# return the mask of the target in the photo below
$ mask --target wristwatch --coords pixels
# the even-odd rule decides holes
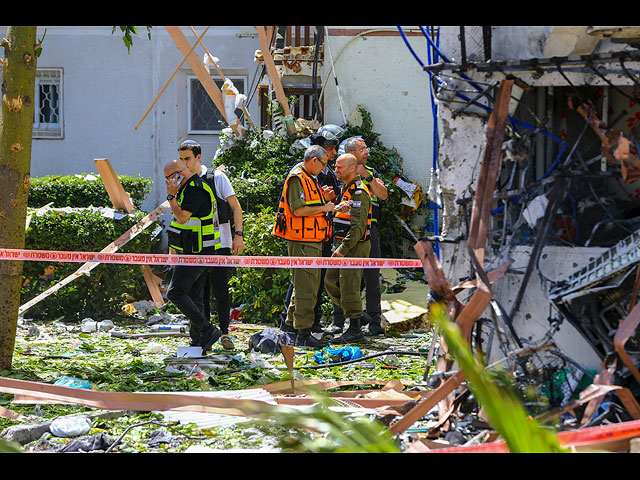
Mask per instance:
[[[170,200],[175,198],[175,196],[171,194],[168,194],[166,198],[166,199],[170,201]]]
[[[239,236],[243,237],[243,231],[235,231],[234,234]]]
[[[367,178],[364,179],[368,182],[371,182],[373,179],[374,178],[373,175],[371,175]]]

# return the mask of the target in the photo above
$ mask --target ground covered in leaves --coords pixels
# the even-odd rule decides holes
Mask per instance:
[[[163,320],[150,321],[152,311],[144,315],[138,312],[112,319],[113,327],[104,324],[104,330],[83,331],[83,323],[59,321],[48,323],[20,319],[12,371],[0,372],[0,376],[50,383],[73,380],[87,382],[93,390],[127,392],[168,392],[241,390],[260,385],[291,380],[282,354],[267,354],[249,350],[250,336],[269,326],[232,322],[230,333],[235,345],[234,351],[223,350],[218,341],[208,356],[225,359],[216,369],[177,367],[171,362],[179,347],[188,346],[189,339],[183,332],[151,337],[135,335],[153,333],[158,326],[183,321],[181,316],[163,314]],[[77,439],[58,437],[49,433],[22,447],[24,451],[61,451],[178,452],[204,447],[219,450],[283,451],[308,451],[313,436],[309,430],[295,426],[241,421],[211,428],[200,428],[195,425],[169,422],[162,415],[152,412],[127,412],[114,418],[102,417],[97,409],[76,405],[34,405],[13,403],[13,395],[0,394],[0,405],[25,416],[22,421],[0,418],[0,431],[24,423],[49,421],[62,416],[74,414],[91,415],[90,445],[79,443]],[[394,378],[410,385],[423,383],[430,340],[430,332],[417,330],[406,334],[372,338],[359,347],[363,356],[372,358],[346,365],[322,366],[313,358],[317,350],[295,347],[295,379],[324,379],[386,382]],[[324,443],[317,451],[334,451],[341,448],[338,442],[333,444],[325,438]],[[408,351],[425,353],[414,355],[401,354]],[[373,388],[363,384],[362,388]]]

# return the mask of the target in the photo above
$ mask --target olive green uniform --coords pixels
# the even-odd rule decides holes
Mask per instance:
[[[363,308],[360,290],[363,271],[362,268],[347,268],[333,269],[329,268],[326,272],[325,283],[327,293],[333,302],[341,307],[346,318],[355,319],[361,318],[363,314]],[[352,198],[356,206],[352,206],[350,213],[350,226],[347,234],[344,239],[334,239],[334,249],[346,257],[369,258],[371,245],[369,240],[360,241],[366,231],[371,200],[367,191],[362,188],[357,188],[354,192]],[[354,182],[362,182],[361,177],[357,176],[354,180],[343,188],[343,193]]]
[[[293,291],[287,312],[286,323],[297,330],[308,329],[312,327],[315,316],[314,311],[321,278],[321,268],[292,268]],[[305,257],[322,257],[322,242],[310,242],[287,240],[288,256]],[[287,192],[287,201],[291,210],[295,210],[306,205],[303,186],[299,178],[293,176],[289,178],[290,183]]]

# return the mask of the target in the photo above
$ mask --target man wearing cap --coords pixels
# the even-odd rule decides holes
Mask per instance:
[[[336,156],[339,143],[339,137],[342,131],[342,128],[332,125],[328,125],[320,128],[309,137],[310,145],[320,145],[327,153],[326,165],[322,171],[316,176],[318,183],[321,187],[327,200],[333,200],[340,192],[341,183],[337,178],[331,166],[331,164]],[[313,333],[324,333],[320,324],[322,313],[321,307],[323,302],[324,280],[326,269],[321,269],[320,283],[319,285],[316,304],[314,308],[314,322],[311,328]],[[285,304],[280,316],[281,324],[281,328],[286,328],[287,311],[293,291],[293,282],[290,283],[285,299]],[[331,256],[332,240],[330,236],[322,245],[322,256],[327,257]],[[334,305],[334,311],[339,310]]]
[[[213,191],[216,201],[220,231],[221,246],[214,254],[221,255],[238,255],[244,250],[243,227],[243,212],[232,185],[227,176],[221,171],[201,164],[201,158],[202,150],[200,144],[192,140],[184,140],[178,147],[179,158],[184,161],[191,172],[200,176]],[[205,318],[209,319],[211,310],[210,301],[210,291],[212,291],[216,300],[218,324],[222,334],[220,341],[223,348],[227,350],[234,350],[233,338],[229,335],[230,313],[230,299],[228,282],[230,274],[230,267],[215,266],[209,268],[207,283],[204,288],[204,308]],[[234,232],[232,235],[231,222],[233,217]]]
[[[220,237],[215,198],[211,190],[198,175],[193,174],[183,160],[172,160],[165,165],[164,170],[167,197],[173,216],[171,223],[167,230],[170,251],[179,255],[210,255],[220,248]],[[204,315],[203,292],[207,277],[208,267],[203,265],[173,265],[171,278],[167,291],[167,296],[187,318],[190,324],[191,346],[201,346],[204,355],[221,336],[221,331],[212,325]]]
[[[285,181],[280,199],[275,223],[272,234],[287,240],[288,255],[294,257],[322,257],[322,244],[330,237],[331,226],[326,214],[333,211],[334,203],[327,200],[323,190],[315,177],[326,167],[328,156],[325,150],[317,145],[312,145],[305,152],[303,162],[295,166],[288,175]],[[316,304],[321,273],[320,268],[292,268],[293,292],[288,306],[286,319],[281,329],[296,332],[296,345],[321,348],[327,345],[313,336],[311,330],[314,320],[314,308]]]

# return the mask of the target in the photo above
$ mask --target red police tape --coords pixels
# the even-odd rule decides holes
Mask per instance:
[[[359,258],[343,257],[290,257],[256,256],[202,255],[180,255],[160,254],[88,252],[35,250],[17,249],[0,249],[0,260],[97,263],[137,264],[150,265],[225,266],[267,268],[422,268],[421,260],[414,259]]]

